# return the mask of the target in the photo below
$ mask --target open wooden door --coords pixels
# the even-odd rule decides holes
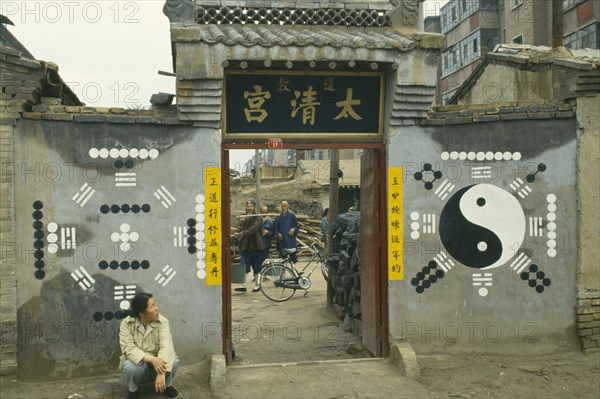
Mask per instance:
[[[383,148],[377,149],[364,149],[361,161],[361,181],[360,210],[361,214],[360,235],[361,304],[362,322],[362,344],[375,356],[387,357],[389,353],[388,336],[388,313],[387,256],[385,227],[386,223],[385,186],[385,152]]]

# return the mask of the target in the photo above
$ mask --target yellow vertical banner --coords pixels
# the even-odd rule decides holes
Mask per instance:
[[[205,210],[206,231],[205,235],[206,243],[206,281],[207,285],[222,285],[222,226],[221,222],[222,218],[221,199],[221,172],[220,168],[212,167],[206,167],[204,172],[206,201]]]
[[[403,201],[402,182],[403,176],[402,167],[390,167],[388,170],[388,196],[387,200],[388,206],[388,264],[389,280],[403,280],[404,276],[403,259]]]

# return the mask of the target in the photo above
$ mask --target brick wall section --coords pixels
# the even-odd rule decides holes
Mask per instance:
[[[488,122],[533,119],[575,118],[575,111],[571,105],[552,101],[530,104],[508,103],[497,103],[466,105],[450,105],[433,107],[428,113],[428,118],[420,122],[421,126],[440,126],[456,124],[484,123]]]
[[[10,101],[0,99],[0,193],[0,321],[0,375],[15,373],[17,369],[17,338],[16,333],[17,329],[16,284],[16,263],[15,238],[14,179],[11,166],[14,162],[13,145],[13,130],[15,123],[15,119],[7,119],[9,114],[5,109]]]
[[[191,122],[183,122],[178,119],[177,112],[175,106],[155,107],[149,110],[129,110],[117,107],[108,108],[98,107],[74,106],[65,106],[58,103],[60,99],[50,98],[42,98],[41,103],[33,106],[31,111],[26,111],[21,114],[23,119],[64,121],[72,121],[80,123],[88,123],[149,124],[172,125],[191,125]]]
[[[576,319],[577,333],[581,341],[582,350],[585,352],[595,352],[600,351],[600,292],[594,291],[580,291],[577,296]]]

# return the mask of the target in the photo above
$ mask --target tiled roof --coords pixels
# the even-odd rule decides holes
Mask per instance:
[[[600,63],[600,50],[590,49],[575,50],[562,47],[554,49],[546,46],[538,46],[518,44],[498,44],[492,52],[486,54],[487,58],[522,64],[528,64],[553,63],[557,65],[584,70],[590,70],[598,67]]]
[[[200,41],[211,44],[222,43],[230,46],[241,45],[249,47],[254,46],[270,47],[277,46],[314,46],[321,47],[325,46],[376,49],[394,49],[404,51],[412,50],[418,44],[402,36],[391,29],[383,28],[372,28],[368,30],[358,28],[354,29],[321,27],[317,29],[308,29],[307,27],[273,26],[225,25],[201,25],[194,28],[199,29]]]
[[[503,121],[553,119],[573,118],[575,113],[571,105],[556,101],[550,101],[540,100],[535,103],[496,103],[482,104],[454,105],[435,106],[429,113],[429,118],[419,123],[423,126],[439,126]]]

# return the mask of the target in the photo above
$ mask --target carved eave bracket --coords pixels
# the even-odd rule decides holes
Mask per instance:
[[[170,23],[196,23],[196,5],[194,1],[190,0],[167,0],[163,8],[163,12],[169,19]]]
[[[402,34],[406,34],[409,38],[413,32],[417,31],[420,16],[419,13],[420,3],[425,0],[396,0],[391,2],[397,7],[390,12],[392,27]]]

